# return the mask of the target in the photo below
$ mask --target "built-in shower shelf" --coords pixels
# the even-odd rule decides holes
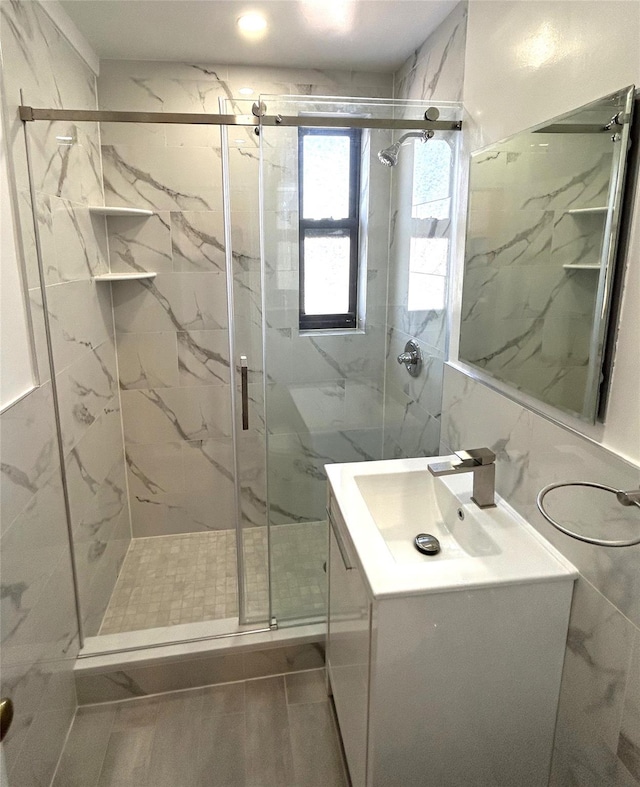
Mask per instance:
[[[150,210],[137,208],[127,207],[92,206],[90,206],[89,209],[90,213],[107,216],[115,216],[146,217],[154,215],[154,212]]]
[[[94,281],[99,282],[111,282],[135,280],[139,280],[152,279],[156,277],[156,272],[125,272],[121,273],[112,273],[102,274],[94,277]]]
[[[571,215],[578,215],[601,214],[605,214],[608,210],[608,206],[598,206],[594,207],[582,208],[568,210],[567,213]]]
[[[587,263],[581,264],[572,264],[564,264],[563,268],[567,270],[600,270],[601,267],[600,264],[591,264]]]

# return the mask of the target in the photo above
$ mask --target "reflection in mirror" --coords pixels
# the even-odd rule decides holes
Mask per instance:
[[[411,312],[416,311],[444,310],[446,297],[446,278],[449,250],[449,228],[451,216],[453,161],[451,144],[446,139],[432,139],[425,143],[416,139],[413,144],[413,168],[411,218],[411,236],[409,254],[409,268],[407,309]]]
[[[529,131],[525,131],[473,154],[471,160],[459,359],[540,400],[591,422],[595,421],[601,388],[603,352],[621,208],[623,180],[634,91],[632,86]]]

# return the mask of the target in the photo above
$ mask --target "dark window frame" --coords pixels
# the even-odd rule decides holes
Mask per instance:
[[[304,331],[338,329],[353,329],[357,327],[357,317],[359,258],[361,159],[362,129],[346,128],[320,128],[300,127],[298,131],[298,174],[299,238],[299,328]],[[303,219],[304,171],[304,136],[345,136],[350,140],[349,175],[349,217],[344,219]],[[304,242],[307,235],[329,234],[337,232],[350,238],[349,288],[348,311],[343,313],[332,313],[307,315],[304,311]]]

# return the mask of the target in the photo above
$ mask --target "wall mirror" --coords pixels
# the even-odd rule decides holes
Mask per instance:
[[[598,406],[603,393],[603,358],[609,318],[634,92],[633,85],[548,122],[473,153],[471,157],[459,359],[507,385],[591,423],[603,418]]]

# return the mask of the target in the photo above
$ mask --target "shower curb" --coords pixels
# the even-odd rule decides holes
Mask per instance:
[[[244,635],[162,646],[151,649],[142,647],[134,650],[106,655],[85,655],[77,660],[74,671],[78,704],[83,705],[109,702],[180,690],[324,667],[324,640],[327,627],[319,623],[299,627],[263,632],[248,632]]]

